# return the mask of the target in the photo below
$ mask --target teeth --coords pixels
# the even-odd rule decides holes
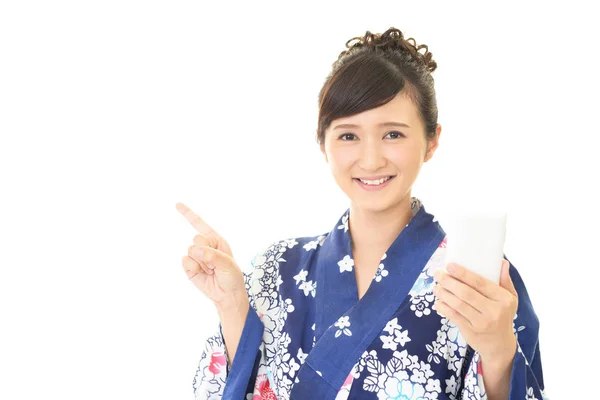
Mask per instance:
[[[379,185],[386,181],[390,179],[392,177],[387,177],[379,180],[366,180],[358,179],[362,182],[368,185]]]

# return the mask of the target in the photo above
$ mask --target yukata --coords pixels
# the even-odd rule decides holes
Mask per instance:
[[[411,197],[412,218],[383,256],[367,291],[359,301],[348,222],[350,209],[344,213],[330,232],[318,236],[295,238],[275,242],[253,259],[251,272],[244,274],[250,307],[233,362],[230,369],[221,329],[206,340],[193,383],[195,399],[292,400],[357,399],[363,400],[422,399],[486,399],[480,356],[465,341],[457,327],[434,309],[434,271],[445,268],[446,235],[436,218],[427,212],[419,199]],[[523,400],[545,399],[538,335],[539,323],[523,282],[515,267],[510,264],[510,276],[518,293],[519,305],[512,325],[518,342],[512,366],[509,398]]]

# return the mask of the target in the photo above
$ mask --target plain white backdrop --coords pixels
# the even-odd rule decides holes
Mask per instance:
[[[0,399],[192,399],[192,381],[205,339],[219,323],[213,306],[188,280],[180,264],[196,232],[176,210],[175,203],[185,202],[228,240],[241,267],[247,271],[251,257],[274,240],[329,232],[349,202],[336,186],[315,141],[318,92],[330,68],[348,39],[394,26],[429,47],[439,67],[434,73],[442,133],[437,154],[423,168],[412,193],[443,223],[450,207],[465,202],[498,202],[509,210],[505,253],[521,273],[541,322],[540,342],[547,393],[555,400],[598,396],[595,385],[598,350],[595,330],[598,284],[598,156],[597,93],[599,88],[596,19],[586,2],[405,2],[229,2],[112,0],[108,1],[4,1],[0,6]]]

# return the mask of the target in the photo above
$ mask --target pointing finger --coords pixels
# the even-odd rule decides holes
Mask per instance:
[[[177,203],[176,206],[177,209],[199,233],[204,234],[214,234],[215,232],[204,220],[192,211],[192,210],[182,203]]]
[[[214,248],[218,248],[219,242],[218,238],[217,237],[213,235],[207,236],[200,234],[199,234],[194,237],[193,242],[195,246],[208,246]]]

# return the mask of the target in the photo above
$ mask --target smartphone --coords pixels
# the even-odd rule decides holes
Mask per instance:
[[[507,216],[506,212],[464,211],[456,211],[448,217],[445,229],[447,236],[445,266],[449,263],[456,263],[474,272],[499,285],[502,263],[504,256],[504,246],[506,234],[506,224]]]

